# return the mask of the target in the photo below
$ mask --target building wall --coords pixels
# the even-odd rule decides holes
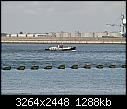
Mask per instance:
[[[107,36],[107,32],[95,32],[94,35],[94,37],[98,37]]]
[[[18,37],[26,37],[28,35],[24,34],[18,34]]]
[[[121,37],[123,36],[119,33],[115,32],[82,32],[79,34],[72,32],[51,32],[49,33],[36,33],[22,34],[8,34],[5,36],[10,37],[50,37],[48,36],[55,37],[100,37],[104,36],[109,37],[107,36],[112,37]]]
[[[71,33],[71,37],[76,37],[75,33]]]
[[[11,34],[8,34],[5,36],[10,37],[11,37]]]
[[[60,37],[60,32],[56,32],[56,37]]]
[[[35,37],[46,37],[48,35],[46,34],[35,34]]]
[[[34,34],[27,34],[27,37],[33,37]]]
[[[81,37],[93,37],[93,32],[82,32],[81,35]]]
[[[69,37],[69,33],[68,32],[64,32],[63,35],[63,37]]]
[[[18,37],[18,34],[11,34],[11,37]]]
[[[108,33],[109,36],[117,37],[121,37],[123,36],[119,33],[113,32]]]
[[[55,37],[56,37],[56,33],[54,32],[50,32],[49,31],[48,36]]]

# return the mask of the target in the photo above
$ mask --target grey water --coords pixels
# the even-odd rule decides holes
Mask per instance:
[[[7,65],[11,65],[12,69],[7,71],[5,70],[1,70],[1,93],[5,95],[14,95],[12,94],[19,95],[56,95],[126,95],[126,68],[121,68],[121,65],[125,64],[126,60],[126,45],[122,44],[65,44],[65,46],[75,46],[77,51],[45,51],[45,48],[48,48],[50,46],[56,46],[56,44],[7,44],[3,43],[1,53],[1,68]],[[34,64],[39,66],[39,70],[31,70],[30,67]],[[25,65],[26,69],[22,71],[15,69],[21,65]],[[86,63],[91,64],[91,69],[84,69],[83,67]],[[44,69],[45,66],[50,64],[54,67],[49,70]],[[74,64],[78,64],[80,68],[76,69],[69,68]],[[62,64],[65,64],[66,68],[64,69],[57,69],[57,67]],[[99,64],[103,64],[105,68],[99,69],[95,67]],[[108,66],[112,64],[116,64],[116,68],[109,68]]]

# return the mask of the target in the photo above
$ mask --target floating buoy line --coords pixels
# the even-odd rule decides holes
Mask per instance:
[[[82,68],[87,69],[91,69],[93,66],[90,64],[86,64],[82,67],[78,67],[80,66],[78,64],[74,64],[70,67],[66,67],[66,65],[64,64],[59,65],[57,68],[59,69],[63,69],[68,68],[75,69]],[[107,67],[110,68],[120,68],[118,67],[122,68],[126,68],[126,64],[120,65],[119,67],[114,64],[108,65],[109,66],[105,66],[102,64],[97,64],[99,65],[94,66],[99,69],[103,69],[104,67],[107,68]],[[54,68],[52,65],[48,65],[44,67],[45,68],[39,67],[40,66],[33,64],[35,65],[32,65],[30,69],[32,70],[45,69],[50,69]],[[3,65],[2,70],[11,70],[12,69],[12,66],[8,65],[4,66]],[[26,68],[26,66],[25,65],[21,65],[15,68],[15,69],[20,70],[25,70]],[[13,68],[14,70],[14,66]]]

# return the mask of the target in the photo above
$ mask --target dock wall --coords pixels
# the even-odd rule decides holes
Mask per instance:
[[[94,37],[1,37],[1,42],[4,43],[57,43],[55,44],[59,43],[74,44],[95,44],[93,43],[98,44],[109,44],[107,43],[116,44],[114,43],[119,44],[125,44],[126,42],[126,38],[124,37],[111,37],[113,38],[109,37],[111,38]]]

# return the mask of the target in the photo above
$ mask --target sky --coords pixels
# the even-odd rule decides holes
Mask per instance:
[[[108,31],[112,32],[120,30],[118,26],[113,27],[105,24],[120,24],[121,14],[122,13],[126,14],[126,1],[2,1],[1,4],[1,32],[4,33],[17,33],[21,32],[26,33],[37,33],[54,32],[58,32],[62,31],[67,32],[73,32],[77,31],[82,32],[101,32]]]

